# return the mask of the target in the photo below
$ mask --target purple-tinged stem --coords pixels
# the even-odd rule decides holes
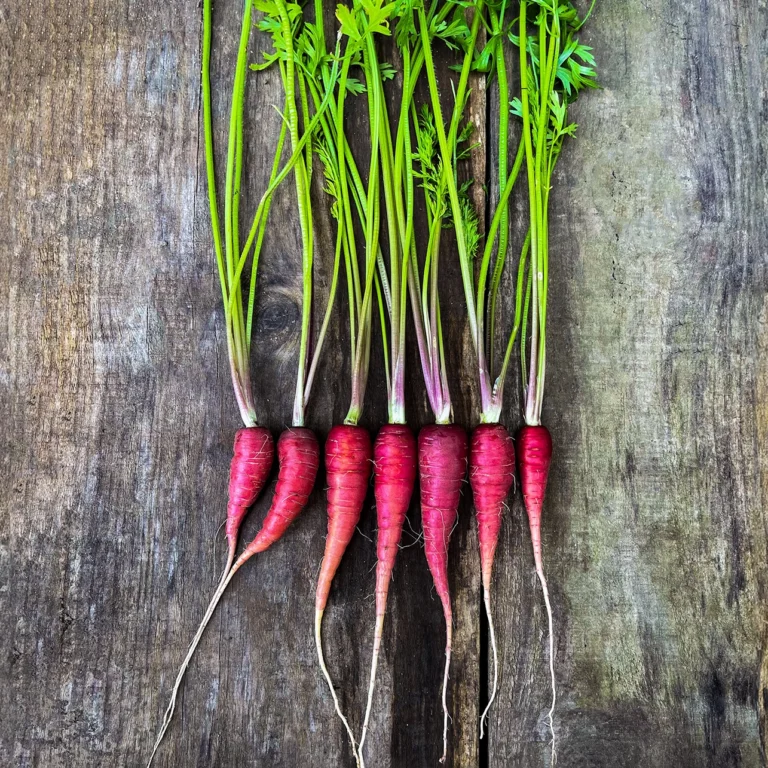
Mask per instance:
[[[252,401],[250,378],[247,365],[243,371],[239,371],[233,355],[233,343],[227,343],[228,355],[234,392],[243,423],[247,427],[256,426],[257,422],[255,414],[255,408]],[[227,329],[228,336],[231,338],[231,329]]]
[[[408,286],[420,359],[426,391],[431,408],[435,414],[439,414],[444,406],[442,393],[441,391],[436,368],[433,376],[433,367],[430,357],[430,352],[424,330],[419,292],[416,284],[412,260],[408,269]]]

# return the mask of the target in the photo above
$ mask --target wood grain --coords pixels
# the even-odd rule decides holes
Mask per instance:
[[[768,426],[766,92],[768,81],[768,9],[763,1],[601,0],[583,34],[598,58],[603,90],[588,94],[574,109],[580,133],[561,159],[552,200],[552,315],[545,419],[555,438],[555,461],[546,507],[544,546],[555,609],[560,700],[556,718],[561,766],[754,767],[766,764],[768,549]],[[222,566],[227,470],[237,418],[227,368],[220,297],[210,244],[199,95],[201,12],[195,4],[154,0],[50,4],[11,0],[0,9],[0,459],[5,482],[0,487],[0,764],[11,766],[141,766],[146,759],[176,670]],[[325,540],[322,478],[308,509],[283,541],[239,573],[201,645],[158,766],[352,766],[353,761],[316,664],[311,625],[313,587]],[[503,682],[486,742],[479,743],[476,725],[489,671],[470,498],[465,498],[450,552],[456,619],[450,767],[528,767],[548,765],[545,622],[519,499],[512,503],[495,571],[494,598]],[[407,533],[392,588],[367,764],[400,768],[436,765],[440,751],[439,689],[444,629],[420,543]],[[291,184],[276,195],[262,264],[253,368],[259,417],[277,433],[290,421],[300,309],[300,253]],[[375,514],[371,495],[359,531],[336,579],[325,623],[327,657],[345,707],[360,728],[372,639]],[[281,96],[276,72],[249,80],[244,210],[252,210],[268,176]],[[444,304],[457,420],[469,427],[476,421],[478,401],[455,255],[446,248]],[[336,317],[319,375],[309,424],[322,435],[344,416],[349,395],[345,324]],[[214,103],[219,153],[224,139],[241,4],[215,2]],[[482,144],[472,171],[494,199],[496,96],[475,81],[472,106]],[[364,423],[373,430],[386,419],[382,359],[376,346]],[[410,349],[408,410],[414,428],[430,421],[414,349]],[[318,295],[327,293],[333,221],[318,214]],[[521,424],[516,370],[503,419],[512,430]],[[522,240],[522,199],[517,198],[510,228],[513,253]],[[248,518],[245,535],[254,532],[266,508],[261,501]],[[438,77],[447,101],[449,72],[443,60]],[[421,514],[415,504],[408,522],[418,532]],[[316,173],[316,209],[324,210]]]
[[[565,766],[755,766],[764,764],[757,710],[765,695],[765,587],[766,533],[763,488],[766,466],[764,422],[755,423],[765,379],[766,203],[765,147],[766,15],[763,4],[692,2],[603,3],[599,3],[584,36],[596,50],[603,89],[577,104],[578,138],[563,155],[553,195],[551,352],[545,418],[555,437],[553,472],[546,507],[545,556],[554,590],[561,699],[557,717],[560,761]],[[504,683],[491,734],[491,766],[543,765],[546,749],[547,669],[541,596],[534,582],[519,501],[496,575],[500,632],[504,638]]]

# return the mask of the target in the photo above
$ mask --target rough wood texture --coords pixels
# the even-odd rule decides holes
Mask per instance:
[[[600,0],[584,36],[595,48],[604,88],[578,104],[579,138],[563,154],[553,198],[550,374],[545,412],[556,446],[543,540],[556,613],[560,704],[556,718],[562,766],[758,766],[764,764],[768,687],[767,458],[768,424],[766,99],[768,21],[765,3],[703,0]],[[237,418],[228,378],[219,295],[211,253],[199,112],[200,8],[181,2],[36,3],[13,0],[0,10],[0,402],[2,487],[0,541],[0,764],[12,766],[137,766],[146,758],[178,664],[224,561],[221,536],[228,464]],[[157,763],[168,766],[352,766],[352,760],[315,662],[311,628],[312,593],[326,533],[321,480],[311,505],[283,542],[239,573],[191,668],[179,714]],[[494,585],[503,683],[487,742],[478,744],[476,725],[488,656],[481,624],[475,529],[466,503],[451,548],[456,615],[450,766],[465,768],[547,765],[545,622],[518,500],[504,528]],[[417,768],[437,764],[441,726],[438,693],[445,630],[419,544],[401,551],[393,583],[368,764]],[[275,200],[260,289],[258,327],[264,339],[253,360],[260,415],[277,433],[290,419],[299,313],[299,250],[289,186]],[[373,618],[374,512],[370,503],[337,578],[324,625],[328,660],[346,708],[359,724],[367,679]],[[471,426],[477,402],[457,271],[445,253],[448,331],[458,419]],[[280,90],[276,73],[256,78],[247,98],[259,130],[249,133],[246,160],[250,204],[264,188]],[[343,323],[334,323],[310,421],[322,434],[344,415],[348,398]],[[223,135],[240,3],[217,2],[214,66],[218,135]],[[373,429],[385,419],[381,357],[375,356],[365,424]],[[411,360],[409,410],[415,427],[429,420],[414,354]],[[497,104],[476,84],[473,106],[492,144]],[[506,424],[519,426],[517,386],[510,382]],[[318,235],[330,248],[333,223],[320,217]],[[248,534],[264,513],[261,502],[247,521]],[[520,241],[519,205],[512,222],[513,245]]]

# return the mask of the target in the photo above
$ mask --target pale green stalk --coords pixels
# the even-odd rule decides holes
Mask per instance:
[[[313,227],[307,170],[305,163],[306,157],[302,154],[297,160],[294,171],[302,246],[302,317],[296,390],[295,394],[292,425],[296,427],[304,427],[305,388],[312,301],[313,252]],[[275,0],[280,20],[282,35],[286,53],[283,78],[286,101],[286,114],[289,133],[294,152],[299,145],[299,117],[296,103],[295,84],[296,77],[293,40],[293,32],[284,0]],[[306,152],[310,154],[311,134],[306,139]]]

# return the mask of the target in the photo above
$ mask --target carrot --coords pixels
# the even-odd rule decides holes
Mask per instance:
[[[374,492],[376,503],[378,532],[377,536],[376,601],[376,619],[368,698],[362,733],[358,749],[363,764],[362,751],[368,728],[372,705],[378,659],[381,646],[388,593],[404,522],[410,503],[416,476],[416,441],[412,432],[407,426],[400,424],[387,424],[381,428],[374,445]]]
[[[310,429],[293,427],[281,433],[278,443],[278,459],[280,468],[271,507],[265,519],[261,529],[241,555],[238,562],[265,550],[281,538],[306,505],[314,485],[319,465],[319,445],[315,435]]]
[[[524,385],[524,426],[518,434],[516,449],[524,501],[528,516],[536,572],[542,588],[547,612],[549,635],[549,665],[553,700],[548,715],[551,738],[550,764],[556,763],[556,743],[553,717],[556,703],[556,684],[554,668],[554,639],[552,610],[542,563],[541,538],[541,516],[552,452],[551,436],[541,421],[547,366],[547,349],[549,266],[549,206],[554,170],[566,138],[574,136],[577,126],[569,120],[568,109],[581,91],[597,87],[595,64],[590,47],[580,44],[576,36],[592,12],[593,4],[582,19],[571,4],[544,4],[530,0],[519,0],[518,35],[510,35],[519,51],[520,97],[513,100],[510,110],[522,120],[522,138],[528,186],[529,230],[518,270],[516,305],[516,323],[523,303],[522,328],[530,328],[530,336],[522,332],[520,360]],[[529,262],[527,282],[525,279],[526,258]]]
[[[472,433],[470,446],[469,479],[473,493],[476,512],[485,608],[489,624],[489,631],[494,659],[494,670],[493,689],[480,721],[480,739],[484,734],[484,723],[497,691],[498,679],[498,656],[490,600],[491,577],[494,558],[502,522],[502,512],[506,498],[514,483],[515,469],[515,455],[514,442],[505,428],[498,424],[481,424]]]
[[[553,717],[556,704],[556,682],[554,668],[554,644],[553,617],[547,585],[543,569],[541,534],[541,522],[543,505],[552,455],[552,443],[549,431],[543,425],[525,425],[517,434],[516,449],[523,499],[528,518],[534,557],[535,569],[543,591],[548,619],[549,643],[549,662],[552,692],[552,701],[548,716],[552,734],[554,755],[554,734]]]
[[[266,549],[281,537],[306,504],[314,485],[319,464],[319,449],[316,437],[311,430],[293,428],[282,433],[278,441],[278,453],[279,469],[275,495],[260,531],[239,557],[225,573],[195,634],[177,675],[169,703],[164,716],[162,725],[147,765],[149,767],[173,717],[179,690],[189,664],[207,626],[223,594],[236,572],[251,556]],[[238,459],[237,467],[234,460],[232,474],[238,481],[235,487],[237,499],[245,499],[242,466],[257,466],[261,468],[263,463]],[[269,465],[272,457],[272,439],[268,431],[264,430],[269,438]],[[258,454],[237,454],[238,442],[237,437],[235,455],[253,456]],[[239,430],[240,443],[247,442],[240,435],[248,430]],[[230,494],[234,496],[230,482]]]
[[[370,436],[367,430],[359,426],[345,424],[335,426],[330,430],[325,447],[325,461],[328,486],[327,497],[328,532],[324,555],[317,584],[315,606],[315,634],[319,663],[332,695],[336,711],[348,733],[356,761],[358,760],[354,737],[348,722],[343,714],[324,660],[321,631],[323,615],[328,601],[331,584],[341,560],[358,524],[366,495],[371,472],[372,454]]]
[[[447,698],[447,687],[452,645],[452,611],[448,579],[448,544],[457,516],[461,487],[466,474],[468,453],[467,436],[465,430],[457,425],[443,425],[438,424],[425,427],[420,431],[418,443],[422,518],[427,562],[443,609],[446,625],[445,666],[442,691],[442,703],[444,715],[442,764],[446,760],[448,719]]]
[[[525,425],[519,432],[517,438],[517,453],[523,498],[529,521],[535,564],[538,573],[542,570],[541,519],[544,498],[552,456],[552,443],[549,431],[542,425]]]
[[[265,427],[250,427],[241,429],[236,433],[230,470],[229,487],[229,498],[227,507],[226,536],[228,542],[229,558],[225,573],[229,571],[234,559],[239,529],[245,515],[261,493],[271,471],[274,455],[274,445],[271,433]]]

